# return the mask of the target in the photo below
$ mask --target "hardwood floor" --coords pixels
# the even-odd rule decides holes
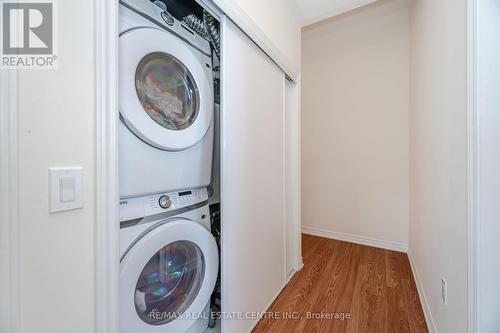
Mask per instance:
[[[428,332],[409,262],[406,254],[307,235],[303,235],[303,250],[304,268],[295,275],[268,311],[266,317],[262,319],[253,331],[255,333],[267,333],[271,332],[296,333],[350,332],[354,333],[373,332]]]

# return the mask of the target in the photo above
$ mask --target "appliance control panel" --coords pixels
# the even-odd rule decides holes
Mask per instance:
[[[194,189],[168,193],[159,194],[120,200],[120,222],[142,218],[154,215],[189,207],[203,202],[208,200],[208,193],[206,188],[200,188],[198,189]]]
[[[184,23],[177,20],[169,13],[162,8],[149,1],[144,1],[122,0],[120,4],[138,13],[142,16],[144,16],[149,20],[187,41],[195,47],[207,55],[211,55],[211,50],[209,42],[193,31]]]

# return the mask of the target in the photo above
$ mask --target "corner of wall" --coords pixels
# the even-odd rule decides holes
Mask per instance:
[[[417,288],[418,294],[420,299],[424,314],[427,326],[430,333],[436,333],[438,332],[432,315],[427,297],[422,283],[420,277],[418,269],[411,248],[411,244],[408,249],[408,257]]]

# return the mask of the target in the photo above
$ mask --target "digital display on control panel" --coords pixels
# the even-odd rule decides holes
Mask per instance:
[[[192,193],[192,191],[186,191],[184,192],[180,192],[178,193],[179,197],[188,196],[186,195],[191,195]]]

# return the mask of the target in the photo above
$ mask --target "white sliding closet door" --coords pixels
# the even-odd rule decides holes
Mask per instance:
[[[258,318],[248,318],[251,312],[265,311],[281,290],[285,284],[285,219],[284,132],[284,104],[285,74],[249,38],[230,21],[225,19],[223,23],[222,99],[222,169],[221,173],[222,185],[222,311],[227,312],[242,312],[243,319],[223,319],[223,333],[246,333],[258,322]]]

